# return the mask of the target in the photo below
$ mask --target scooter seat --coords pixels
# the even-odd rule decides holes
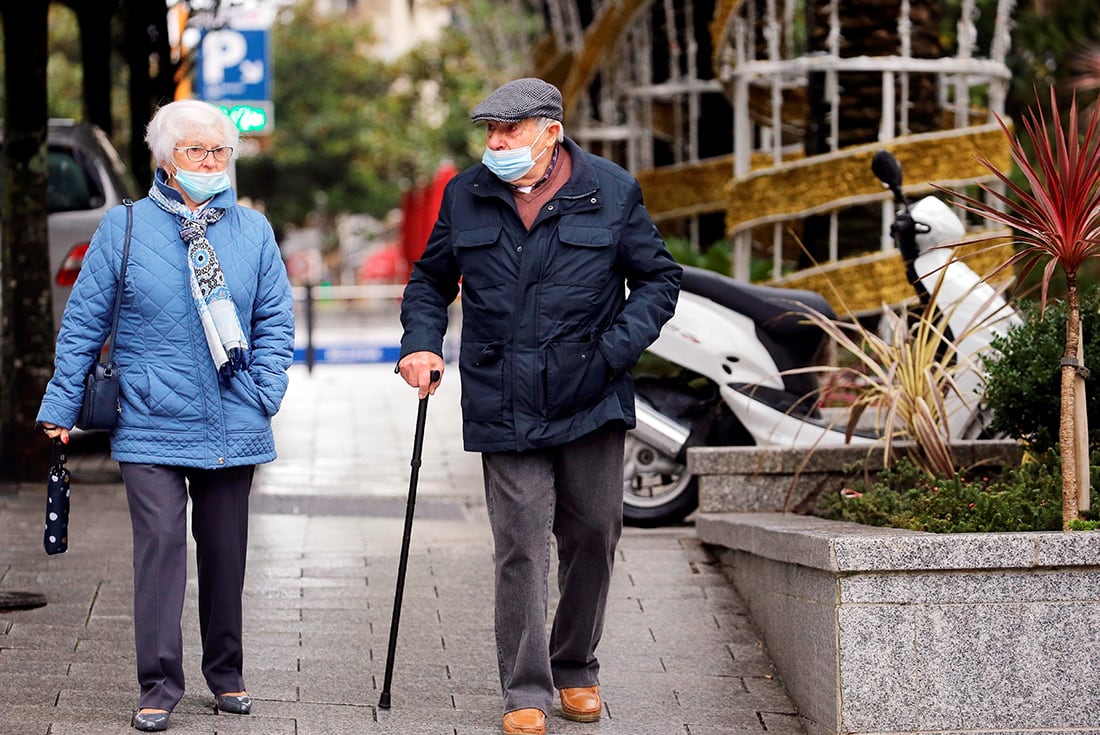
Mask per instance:
[[[806,290],[771,287],[746,283],[703,268],[684,266],[680,289],[706,298],[749,317],[774,337],[800,337],[813,332],[820,333],[818,329],[805,320],[805,306],[831,319],[837,318],[835,312],[827,300],[817,292]]]
[[[816,344],[822,337],[821,330],[806,320],[805,314],[807,307],[830,319],[836,319],[835,311],[823,296],[814,291],[773,287],[745,283],[704,268],[684,266],[680,289],[706,298],[752,319],[758,327],[777,340],[797,342],[806,338]]]

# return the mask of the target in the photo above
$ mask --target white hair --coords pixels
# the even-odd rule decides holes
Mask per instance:
[[[239,150],[239,132],[233,122],[219,107],[207,102],[191,99],[183,99],[160,106],[146,128],[145,142],[159,165],[173,161],[173,148],[186,138],[198,138],[220,140],[222,145],[233,147],[235,152]]]
[[[550,123],[557,123],[559,127],[557,138],[557,140],[560,144],[564,139],[564,126],[562,121],[549,117],[539,117],[534,118],[536,125],[536,129],[541,129]]]

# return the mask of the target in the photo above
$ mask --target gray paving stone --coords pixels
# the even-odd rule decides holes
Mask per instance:
[[[420,490],[438,506],[462,511],[441,519],[418,515],[412,540],[388,712],[377,707],[384,676],[403,521],[399,515],[294,515],[284,512],[287,501],[328,512],[352,495],[360,498],[343,509],[374,512],[404,502],[415,410],[415,398],[399,389],[389,366],[327,366],[311,375],[293,370],[290,391],[275,424],[280,459],[258,471],[254,496],[283,495],[281,501],[257,501],[251,515],[249,564],[245,592],[245,676],[255,700],[253,716],[215,715],[201,676],[193,557],[183,623],[188,692],[172,717],[170,732],[178,734],[344,735],[351,733],[418,735],[498,735],[502,708],[493,635],[492,550],[480,484],[480,461],[460,451],[456,386],[433,397]],[[626,529],[618,554],[601,654],[605,716],[595,724],[563,720],[556,704],[548,717],[549,732],[559,735],[805,735],[743,604],[690,524],[664,529]],[[132,635],[132,565],[125,495],[117,481],[75,483],[70,552],[48,558],[41,549],[42,488],[0,489],[0,588],[45,592],[49,604],[36,610],[0,612],[0,735],[126,735],[137,698]],[[333,424],[371,439],[363,447],[338,440]],[[88,477],[105,477],[102,457],[85,459]],[[551,584],[551,610],[558,602]]]

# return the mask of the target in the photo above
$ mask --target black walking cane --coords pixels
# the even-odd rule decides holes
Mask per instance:
[[[384,682],[378,706],[383,709],[389,709],[391,704],[390,688],[392,680],[393,666],[408,558],[415,504],[417,482],[421,460],[421,453],[424,435],[428,395],[425,395],[419,402],[411,464],[410,482],[396,585],[388,647]],[[440,372],[433,370],[430,374],[430,385],[436,383],[441,377]]]

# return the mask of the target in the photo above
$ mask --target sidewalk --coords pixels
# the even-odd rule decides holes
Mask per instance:
[[[189,691],[172,716],[169,732],[282,735],[361,733],[484,735],[499,733],[502,712],[493,640],[491,543],[482,496],[479,458],[461,451],[457,370],[451,367],[438,394],[431,398],[389,711],[377,707],[383,680],[417,406],[415,394],[384,364],[293,367],[290,391],[275,424],[280,459],[259,469],[253,495],[249,567],[245,594],[246,680],[255,701],[252,716],[215,715],[200,675],[194,573],[191,569],[183,626]],[[44,494],[39,486],[0,494],[0,591],[44,592],[50,603],[36,610],[0,611],[0,735],[101,735],[130,733],[129,714],[137,699],[132,640],[130,534],[123,490],[101,457],[75,457],[69,549],[66,554],[47,558],[40,545]],[[600,723],[569,723],[555,710],[548,718],[549,733],[731,735],[763,732],[800,735],[803,731],[742,603],[690,526],[653,530],[627,529],[621,544],[600,651],[605,712]]]

